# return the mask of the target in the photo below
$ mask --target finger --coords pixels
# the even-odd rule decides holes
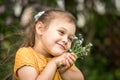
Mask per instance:
[[[66,62],[65,61],[61,61],[58,65],[58,69],[59,68],[66,66]]]
[[[66,59],[66,68],[71,66],[71,65],[68,59]]]
[[[70,66],[70,64],[69,64],[68,60],[64,61],[66,62],[66,65],[63,67],[61,67],[61,71],[63,72],[67,70]]]
[[[76,61],[77,57],[76,55],[72,54],[71,53],[70,58],[74,61]]]
[[[70,65],[70,66],[74,64],[75,60],[75,58],[69,55],[67,57],[68,62]]]
[[[64,62],[65,66],[62,66],[57,69],[61,72],[62,72],[66,71],[68,68],[68,64],[65,60],[65,64]]]
[[[77,55],[75,53],[71,53],[71,55],[75,57],[76,59],[77,57]]]
[[[74,55],[70,54],[68,56],[67,54],[67,59],[71,59],[74,63],[76,61],[76,57]]]

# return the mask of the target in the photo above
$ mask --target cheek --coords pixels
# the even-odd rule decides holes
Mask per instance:
[[[68,45],[67,49],[69,50],[71,47],[71,43],[68,43]]]
[[[57,37],[56,36],[58,35],[51,33],[50,33],[44,36],[44,42],[45,42],[49,45],[54,45],[55,41],[56,43]]]

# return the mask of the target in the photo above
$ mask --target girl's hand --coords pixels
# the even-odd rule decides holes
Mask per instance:
[[[65,53],[57,57],[53,58],[53,62],[54,60],[60,73],[62,73],[66,71],[68,69],[73,65],[77,58],[77,56],[73,53],[67,53],[69,52]]]

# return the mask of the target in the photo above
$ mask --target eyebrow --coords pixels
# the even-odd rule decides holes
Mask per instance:
[[[67,29],[63,27],[58,27],[61,28],[67,31]]]

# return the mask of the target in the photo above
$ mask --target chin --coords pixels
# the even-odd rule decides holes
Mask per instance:
[[[58,56],[62,55],[64,52],[65,51],[54,51],[52,55],[57,57]]]
[[[59,56],[63,54],[64,52],[68,52],[66,50],[59,48],[53,47],[55,48],[50,49],[53,51],[51,51],[51,55],[55,56]]]

